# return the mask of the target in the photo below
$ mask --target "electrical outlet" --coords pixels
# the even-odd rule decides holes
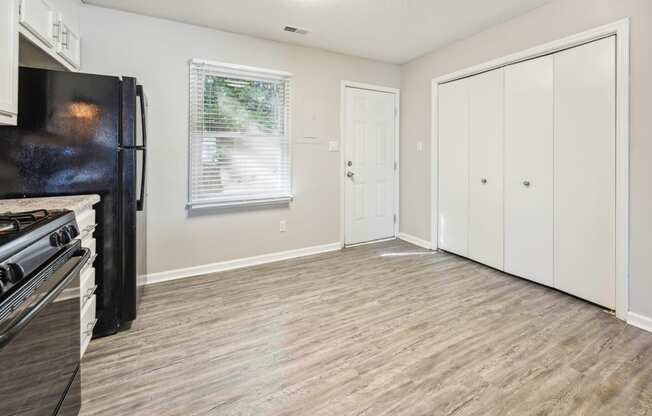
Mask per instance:
[[[287,224],[286,220],[282,220],[280,221],[279,230],[282,234],[283,233],[287,231]]]

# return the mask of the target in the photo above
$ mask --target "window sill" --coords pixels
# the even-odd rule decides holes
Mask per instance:
[[[227,208],[250,207],[276,205],[282,205],[287,204],[293,200],[293,196],[291,194],[290,196],[252,200],[236,201],[209,201],[198,203],[189,203],[186,205],[187,209],[192,210],[208,208]]]

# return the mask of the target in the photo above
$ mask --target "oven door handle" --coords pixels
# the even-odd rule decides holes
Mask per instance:
[[[75,265],[58,284],[45,295],[36,305],[32,307],[12,325],[0,335],[0,348],[7,344],[40,313],[43,309],[54,301],[65,288],[75,277],[79,273],[86,262],[90,257],[90,250],[86,248],[81,248],[83,255],[79,259]]]

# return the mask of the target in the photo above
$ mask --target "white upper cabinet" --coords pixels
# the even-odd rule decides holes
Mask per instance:
[[[80,2],[76,0],[20,0],[19,32],[27,40],[50,56],[53,60],[70,71],[75,71],[79,69],[81,60],[80,51],[79,16]]]
[[[45,0],[20,0],[20,23],[29,33],[42,42],[45,47],[50,48],[55,46],[59,30],[56,26],[55,17],[55,9],[49,1]]]
[[[469,97],[467,80],[459,80],[439,86],[439,229],[439,238],[438,245],[441,249],[465,256],[468,256],[469,154]]]
[[[4,57],[0,61],[0,124],[16,125],[17,116],[17,97],[18,75],[18,5],[17,0],[5,0],[0,3],[0,56]]]
[[[543,57],[508,66],[505,70],[505,203],[504,267],[506,272],[550,286],[554,286],[553,269],[553,154],[553,55]]]
[[[63,69],[74,71],[79,70],[81,61],[79,26],[79,11],[81,4],[79,0],[0,0],[0,56],[4,58],[0,60],[0,125],[16,125],[18,117],[18,79],[19,65]],[[34,59],[34,55],[28,51],[37,51],[38,59]],[[19,54],[19,48],[25,48],[24,54]],[[39,50],[43,52],[44,61]]]

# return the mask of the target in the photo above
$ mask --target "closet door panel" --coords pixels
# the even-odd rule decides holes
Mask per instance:
[[[559,289],[609,308],[615,309],[615,88],[615,37],[610,37],[555,54],[555,124],[554,147],[555,166],[554,173],[554,219],[555,286]]]
[[[498,269],[503,268],[503,177],[502,173],[503,155],[503,128],[504,110],[503,106],[504,88],[504,69],[503,68],[468,78],[469,94],[469,258]]]
[[[438,94],[439,104],[439,234],[438,244],[441,249],[465,256],[468,252],[468,169],[469,165],[468,156],[469,151],[468,136],[468,93],[466,80],[459,80],[439,86]]]
[[[546,56],[505,67],[505,157],[504,266],[506,272],[553,287],[553,88],[553,56]]]

